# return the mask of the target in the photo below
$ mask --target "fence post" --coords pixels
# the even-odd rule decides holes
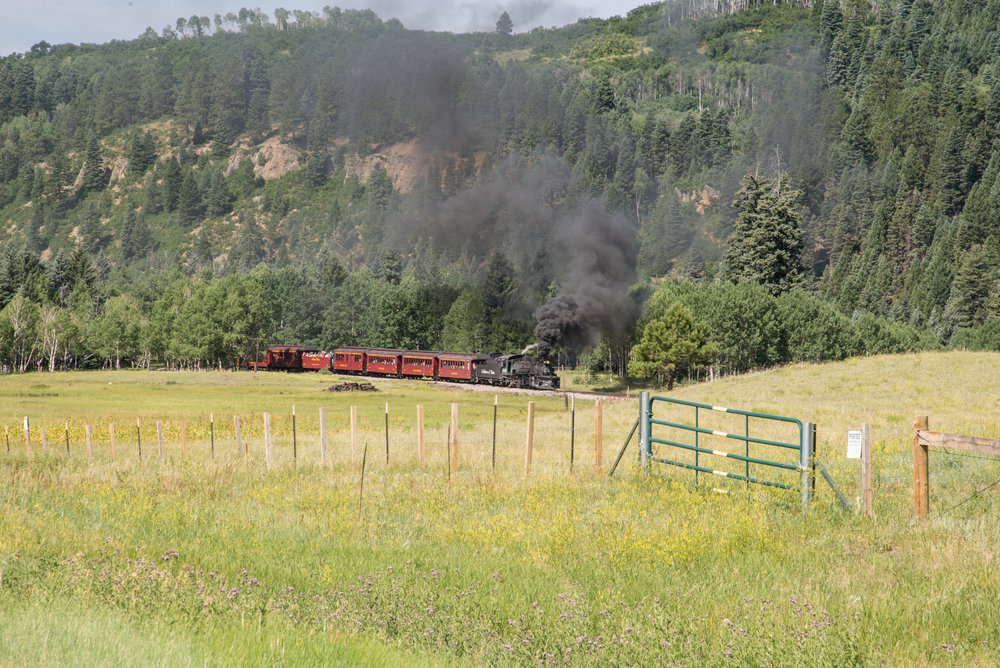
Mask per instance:
[[[526,442],[524,465],[524,476],[527,477],[530,475],[532,462],[533,440],[534,423],[535,407],[535,403],[532,401],[528,403],[528,412]]]
[[[595,400],[595,473],[601,475],[603,460],[603,412],[601,399]]]
[[[494,401],[493,419],[492,440],[492,448],[491,463],[492,469],[495,473],[496,455],[496,434],[497,422],[498,400],[498,395],[495,394]]]
[[[862,447],[861,451],[862,479],[862,499],[866,514],[869,518],[873,518],[873,507],[871,465],[870,432],[869,424],[863,422],[862,427]]]
[[[138,417],[136,422],[137,428],[137,441],[138,459],[140,463],[142,456],[141,447],[141,433],[140,420]],[[68,442],[68,422],[67,425],[67,452],[69,447]]]
[[[40,428],[41,441],[42,441],[43,454],[47,454],[47,438],[45,428],[46,427],[42,426]]]
[[[801,446],[800,455],[800,474],[801,497],[802,509],[804,513],[808,511],[811,494],[810,483],[812,474],[811,470],[812,460],[813,434],[812,423],[808,422],[802,422],[800,442]]]
[[[116,439],[114,423],[109,423],[109,432],[110,448],[111,460],[115,462],[116,456]]]
[[[187,446],[187,439],[186,420],[181,420],[181,434],[182,456],[183,460],[187,458],[188,451]]]
[[[293,404],[292,409],[292,415],[293,449],[293,467],[297,467],[297,442],[296,423],[296,419],[295,408]]]
[[[418,464],[420,469],[423,469],[425,465],[425,450],[424,427],[424,412],[423,405],[417,405],[417,425],[418,447]]]
[[[913,440],[913,463],[914,471],[913,475],[914,513],[916,519],[924,519],[929,511],[929,488],[928,484],[929,468],[929,449],[926,443],[921,442],[919,431],[929,431],[929,423],[928,416],[915,416],[913,420],[914,435]]]
[[[270,426],[270,414],[265,412],[264,417],[265,454],[265,461],[267,469],[270,469],[272,465],[272,448]]]
[[[92,462],[94,459],[94,453],[93,448],[91,428],[89,424],[85,426],[85,432],[89,458]]]
[[[650,427],[651,407],[650,394],[647,390],[640,393],[640,413],[639,417],[640,423],[639,439],[640,461],[641,468],[644,472],[649,470],[650,464],[651,449],[650,432]]]
[[[389,404],[387,401],[385,404],[385,446],[386,464],[388,467],[389,461]]]
[[[24,438],[25,440],[26,454],[29,460],[32,458],[32,453],[30,441],[29,426],[29,417],[25,415],[24,420]]]
[[[214,413],[210,413],[210,454],[212,459],[214,459]]]
[[[450,471],[453,475],[457,470],[458,448],[458,403],[452,403],[451,405],[450,454]]]
[[[326,425],[325,408],[320,406],[319,411],[320,435],[321,465],[322,466],[326,465],[327,453],[327,444]]]
[[[243,455],[243,451],[241,439],[241,431],[240,418],[237,414],[234,418],[234,424],[235,436],[237,448],[237,456],[239,457]]]
[[[5,424],[5,434],[6,448],[8,455],[10,451],[9,430],[9,426]]]
[[[158,449],[161,462],[163,462],[165,458],[164,456],[163,439],[162,425],[162,421],[157,421],[157,429]]]
[[[575,394],[574,394],[571,401],[571,414],[570,437],[570,472],[572,473],[574,465],[575,433]]]
[[[69,429],[68,420],[65,423],[65,438],[67,457],[70,453],[70,442]]]
[[[352,466],[356,461],[357,439],[357,406],[351,406],[350,411],[351,442],[351,458]]]

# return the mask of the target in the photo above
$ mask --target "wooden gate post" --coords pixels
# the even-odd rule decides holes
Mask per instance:
[[[351,446],[351,461],[352,465],[356,462],[357,442],[357,406],[351,406],[350,411]]]
[[[162,463],[164,461],[163,436],[162,421],[157,421],[157,434],[159,455]]]
[[[424,427],[424,410],[423,405],[417,405],[417,426],[418,448],[418,460],[419,468],[423,469],[425,465],[425,450]]]
[[[265,412],[264,417],[265,456],[265,461],[267,469],[272,468],[272,453],[270,415]]]
[[[921,441],[919,431],[929,431],[929,425],[928,416],[915,416],[913,422],[914,435],[913,440],[913,455],[914,477],[913,491],[914,497],[914,514],[916,519],[924,519],[929,511],[929,488],[928,484],[929,464],[929,446]]]
[[[187,441],[187,437],[186,420],[181,420],[181,435],[182,457],[184,459],[186,459],[188,454]]]
[[[240,418],[237,414],[234,418],[234,430],[237,449],[237,456],[239,457],[243,455],[243,451],[241,439],[241,431]]]
[[[600,475],[602,471],[603,459],[603,412],[601,399],[596,399],[595,404],[595,473]]]
[[[535,407],[534,401],[528,403],[528,412],[527,427],[526,442],[524,466],[524,476],[527,477],[530,475],[532,462],[533,440]]]
[[[319,407],[320,439],[320,444],[321,466],[326,465],[327,455],[327,439],[325,407]]]
[[[869,518],[873,518],[873,505],[871,463],[870,432],[870,428],[868,423],[862,423],[862,450],[861,454],[862,476],[862,503],[866,514]]]
[[[458,403],[451,403],[451,424],[450,463],[450,471],[453,476],[456,473],[458,460]]]

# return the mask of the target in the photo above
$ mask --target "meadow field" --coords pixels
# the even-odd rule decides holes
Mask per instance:
[[[830,365],[800,365],[676,388],[672,397],[816,422],[818,457],[856,509],[860,463],[845,458],[847,431],[868,422],[873,438],[875,519],[841,509],[823,482],[808,514],[781,492],[753,486],[718,495],[680,469],[666,479],[641,473],[634,441],[611,479],[606,474],[637,416],[636,398],[603,401],[603,456],[597,471],[594,399],[547,395],[499,394],[494,467],[494,394],[406,381],[376,380],[377,393],[332,393],[326,388],[342,379],[326,374],[127,371],[0,376],[0,600],[0,666],[70,665],[673,665],[694,666],[997,665],[1000,661],[1000,578],[998,574],[1000,466],[994,458],[932,452],[930,515],[924,522],[912,519],[912,417],[928,414],[931,429],[1000,439],[1000,355],[954,352],[857,359]],[[536,402],[531,475],[523,474],[528,401]],[[459,411],[457,469],[447,466],[452,403]],[[416,405],[425,410],[426,463],[417,463]],[[265,466],[262,413],[271,414],[275,461]],[[329,458],[320,464],[318,411],[326,409]],[[351,405],[358,407],[359,436],[353,453],[349,438]],[[236,451],[233,417],[239,415],[245,451]],[[158,449],[157,422],[163,427],[163,456]],[[30,457],[22,427],[29,416]],[[108,425],[117,429],[113,458]],[[84,437],[91,427],[93,458]]]

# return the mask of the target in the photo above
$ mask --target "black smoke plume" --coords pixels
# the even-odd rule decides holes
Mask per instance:
[[[556,239],[559,293],[535,311],[536,326],[535,333],[541,354],[545,354],[556,345],[571,347],[594,344],[602,332],[619,332],[624,326],[635,306],[627,296],[628,287],[636,280],[635,263],[637,244],[635,227],[624,215],[607,213],[599,200],[589,199],[570,214],[560,219]]]

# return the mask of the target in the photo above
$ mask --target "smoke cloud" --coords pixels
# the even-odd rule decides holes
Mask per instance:
[[[627,290],[636,278],[635,261],[637,246],[636,232],[632,222],[620,214],[608,214],[599,200],[589,199],[574,211],[560,219],[556,239],[559,293],[535,311],[536,326],[535,335],[543,354],[558,344],[573,346],[595,343],[601,332],[621,330],[633,306],[627,296]]]
[[[423,210],[394,226],[396,246],[405,247],[424,235],[439,246],[485,258],[496,249],[502,250],[518,270],[523,286],[529,294],[538,294],[558,285],[555,296],[535,310],[536,337],[543,355],[557,344],[573,347],[595,343],[603,331],[620,331],[633,307],[626,293],[636,278],[637,235],[635,226],[625,215],[607,213],[603,200],[581,193],[581,189],[564,161],[547,155],[534,163],[517,156],[498,164],[479,184],[443,201],[427,204]]]

